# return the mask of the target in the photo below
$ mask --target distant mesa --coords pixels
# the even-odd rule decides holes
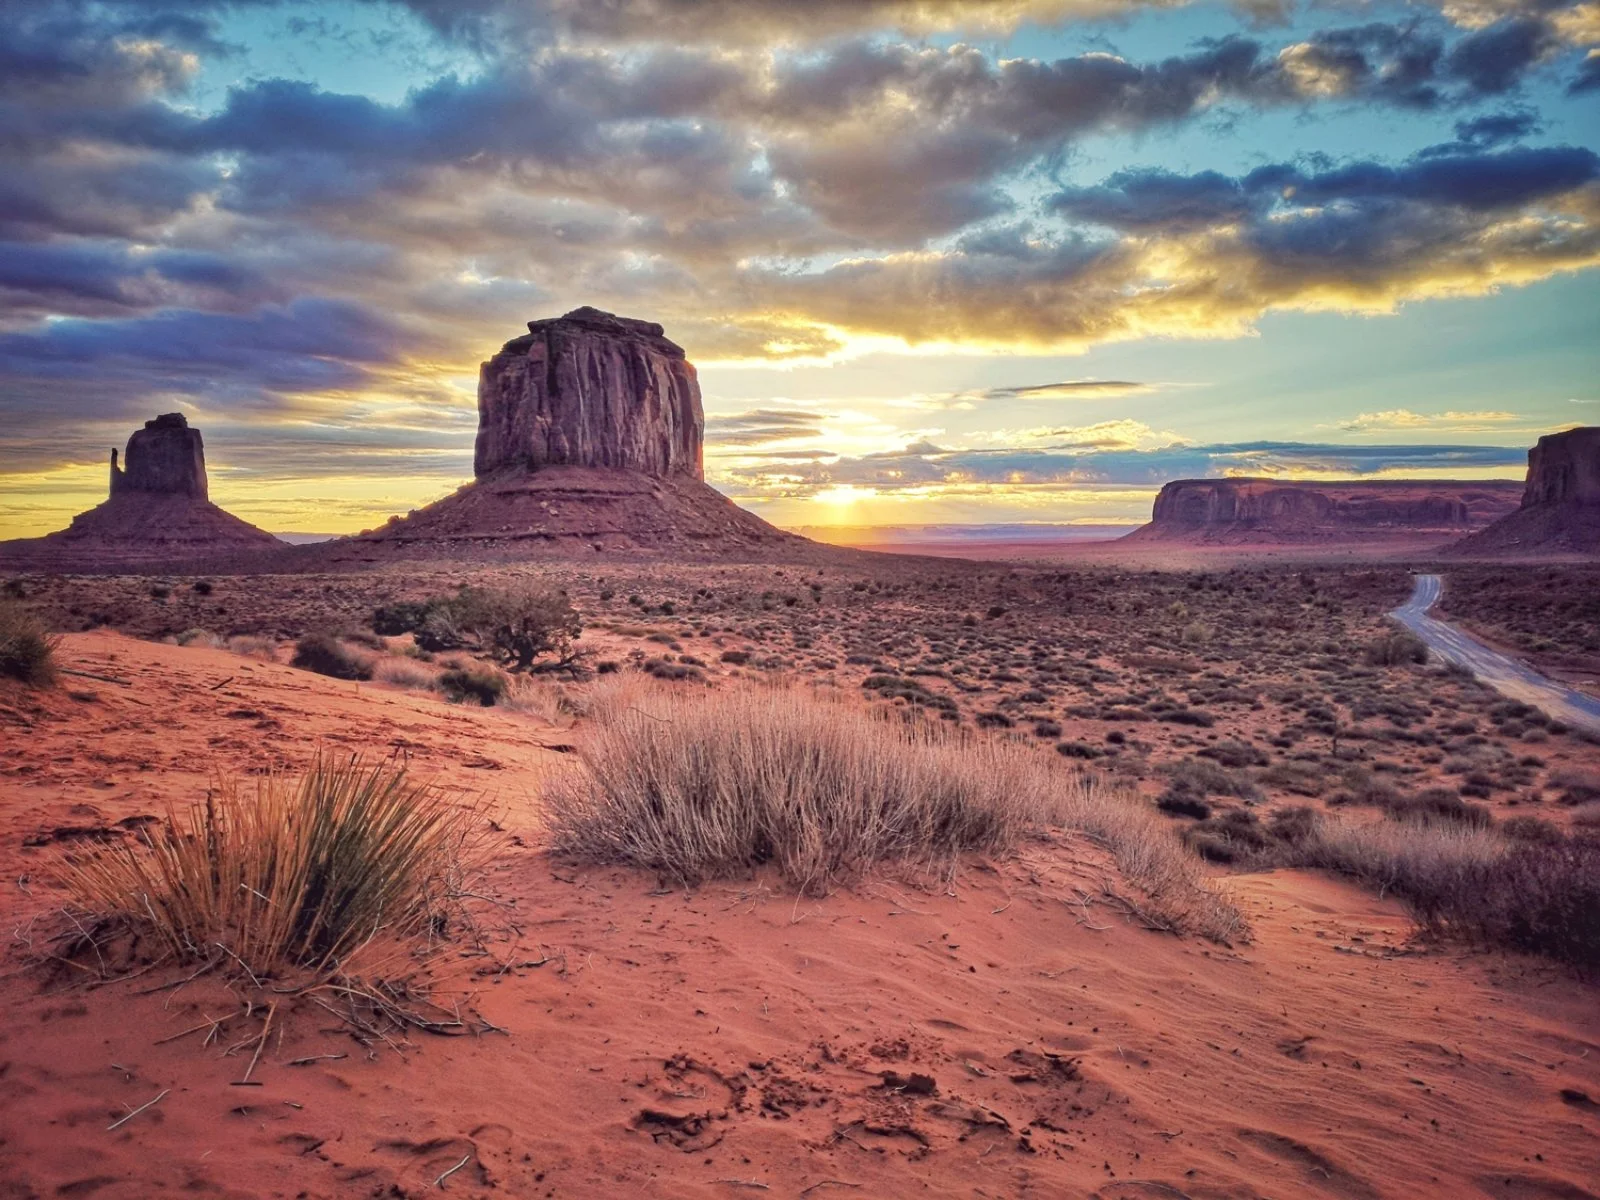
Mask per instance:
[[[329,566],[384,561],[390,557],[503,560],[578,549],[613,550],[681,548],[711,554],[808,543],[742,510],[703,481],[704,419],[696,371],[681,348],[666,338],[661,325],[582,307],[557,318],[534,321],[481,366],[478,390],[479,423],[472,481],[450,496],[372,531],[305,551]]]
[[[1529,558],[1600,555],[1600,427],[1590,426],[1541,437],[1529,452],[1527,477],[1519,508],[1449,548],[1450,555],[1470,557]]]
[[[130,437],[120,465],[115,448],[110,453],[109,499],[74,518],[68,528],[42,537],[0,543],[0,564],[13,568],[76,571],[118,570],[134,566],[158,567],[233,557],[283,547],[278,539],[210,503],[202,436],[181,413],[172,413],[153,418]]]
[[[1123,541],[1232,545],[1312,544],[1321,542],[1432,539],[1441,544],[1487,525],[1514,510],[1523,486],[1515,481],[1410,481],[1303,482],[1256,478],[1178,480],[1164,485],[1155,501],[1151,520]]]

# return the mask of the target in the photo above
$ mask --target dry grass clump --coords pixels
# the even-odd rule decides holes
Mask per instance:
[[[598,728],[581,770],[558,775],[547,788],[546,800],[556,848],[583,858],[643,865],[680,884],[733,875],[769,861],[803,891],[820,891],[887,861],[948,868],[965,851],[1005,852],[1029,832],[1052,826],[1079,830],[1106,846],[1127,878],[1150,898],[1140,914],[1164,926],[1223,938],[1240,930],[1240,919],[1161,820],[1127,796],[1030,748],[863,710],[862,706],[794,690],[747,688],[721,692],[621,691],[593,709]]]
[[[1426,643],[1407,629],[1392,628],[1369,642],[1365,649],[1364,660],[1368,666],[1393,666],[1409,664],[1426,664],[1429,653]]]
[[[506,695],[509,680],[501,671],[487,664],[463,660],[451,664],[439,677],[438,685],[448,699],[456,703],[476,703],[484,707],[494,706]]]
[[[10,678],[38,687],[47,687],[55,682],[57,675],[55,655],[60,639],[49,635],[33,614],[20,606],[12,603],[0,603],[0,677]]]
[[[186,647],[191,646],[213,649],[227,649],[227,639],[211,632],[200,628],[191,628],[177,635],[175,639],[177,645]]]
[[[270,662],[275,660],[278,644],[273,638],[257,635],[234,635],[227,638],[226,647],[231,653]]]
[[[312,633],[301,637],[296,644],[290,665],[331,677],[349,680],[370,680],[373,676],[373,657],[348,647],[334,636],[324,633]]]
[[[423,691],[438,691],[440,686],[438,671],[414,659],[402,656],[390,655],[378,659],[374,662],[372,678],[376,681],[407,689]]]
[[[294,966],[322,972],[337,970],[360,948],[377,938],[412,933],[434,919],[471,854],[478,814],[391,764],[367,765],[353,757],[343,762],[320,761],[297,781],[269,775],[248,788],[232,777],[221,776],[204,801],[143,830],[137,840],[64,860],[57,869],[77,908],[103,926],[126,928],[159,942],[183,961],[217,960],[223,950],[260,977]]]
[[[1307,824],[1287,858],[1296,865],[1332,869],[1403,900],[1425,930],[1479,944],[1539,954],[1588,970],[1600,968],[1600,841],[1546,835],[1537,841],[1509,840],[1490,829],[1468,825],[1388,820],[1366,825],[1323,818]]]

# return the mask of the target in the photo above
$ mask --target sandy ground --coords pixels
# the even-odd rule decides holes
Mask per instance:
[[[1096,888],[1109,870],[1094,848],[1068,840],[1032,843],[1014,860],[969,862],[951,890],[885,877],[819,900],[799,900],[761,878],[669,893],[639,873],[574,867],[540,849],[536,797],[540,774],[571,762],[559,749],[582,733],[372,685],[339,682],[214,650],[157,645],[102,632],[69,636],[62,652],[69,667],[124,683],[73,677],[55,694],[0,690],[0,858],[12,941],[0,981],[0,1197],[741,1196],[1227,1197],[1472,1195],[1579,1198],[1596,1194],[1600,1146],[1600,1008],[1595,987],[1526,960],[1418,946],[1399,907],[1330,880],[1289,872],[1237,877],[1232,885],[1255,930],[1252,942],[1228,948],[1144,931],[1074,889]],[[24,960],[60,902],[47,877],[52,854],[201,794],[209,770],[304,764],[317,746],[403,753],[423,772],[497,796],[508,839],[486,882],[508,924],[498,963],[469,958],[440,983],[504,1030],[368,1050],[312,1007],[287,1012],[248,1088],[237,1088],[257,1021],[229,1025],[233,1057],[182,1034],[232,1006],[217,984],[156,975],[106,986],[47,978]],[[107,1127],[165,1090],[164,1099],[112,1130]]]

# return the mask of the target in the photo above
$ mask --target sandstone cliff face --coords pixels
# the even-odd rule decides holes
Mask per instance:
[[[515,561],[577,550],[675,552],[709,556],[738,555],[778,548],[790,555],[809,544],[738,507],[703,481],[703,416],[695,369],[657,323],[621,318],[586,306],[558,318],[529,322],[529,333],[509,342],[481,368],[474,481],[444,499],[362,534],[298,551],[300,561],[333,567],[400,560]]]
[[[156,416],[131,436],[127,444],[124,467],[119,467],[116,450],[111,450],[110,493],[113,497],[123,493],[138,492],[182,495],[201,500],[208,499],[208,484],[205,467],[203,441],[199,430],[190,428],[183,413]]]
[[[682,349],[664,337],[661,326],[582,307],[559,318],[530,322],[528,334],[510,341],[481,368],[478,395],[480,425],[475,448],[475,474],[480,478],[508,467],[570,466],[627,469],[659,480],[675,474],[703,479],[702,441],[704,421],[696,373]]]
[[[1541,504],[1600,504],[1600,427],[1582,427],[1540,438],[1529,453],[1529,468],[1522,506],[1526,508]]]
[[[1391,481],[1318,483],[1233,478],[1172,481],[1162,488],[1155,501],[1151,522],[1132,535],[1143,539],[1296,541],[1433,534],[1458,534],[1482,527],[1513,509],[1521,486],[1513,481],[1446,482]]]
[[[1450,548],[1450,554],[1463,557],[1510,558],[1587,557],[1600,553],[1600,427],[1582,427],[1540,438],[1529,454],[1529,468],[1520,508]]]

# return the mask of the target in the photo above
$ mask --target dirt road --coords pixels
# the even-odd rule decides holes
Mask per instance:
[[[1543,710],[1553,718],[1600,735],[1600,702],[1537,673],[1525,664],[1490,647],[1452,625],[1427,615],[1442,593],[1442,581],[1438,575],[1417,575],[1413,595],[1391,615],[1421,638],[1429,648],[1448,661],[1460,665],[1504,695]]]

